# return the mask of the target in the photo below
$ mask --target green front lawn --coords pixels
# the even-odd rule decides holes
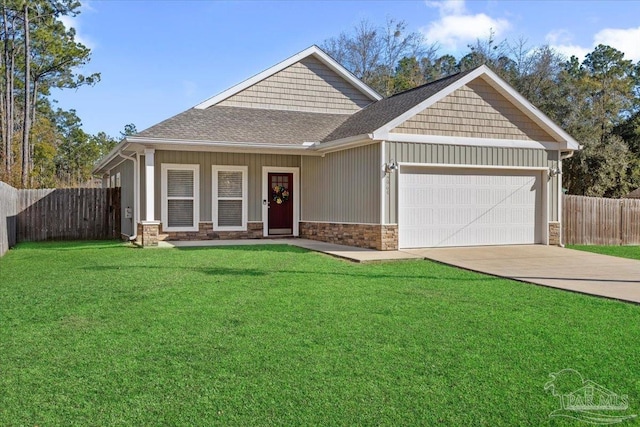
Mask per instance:
[[[634,259],[640,260],[640,246],[607,246],[585,245],[571,245],[567,248],[591,252],[601,254]]]
[[[547,415],[559,407],[558,400],[543,388],[551,373],[570,367],[608,389],[629,396],[630,413],[640,413],[640,306],[484,276],[425,261],[355,264],[285,245],[179,249],[135,249],[116,243],[87,243],[23,244],[0,259],[0,425],[124,425],[444,425],[565,425]]]

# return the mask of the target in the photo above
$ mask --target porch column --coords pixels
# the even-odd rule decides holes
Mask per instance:
[[[144,152],[145,158],[145,178],[146,186],[145,184],[146,204],[146,221],[154,221],[156,220],[154,208],[155,206],[155,196],[154,198],[155,188],[154,179],[155,173],[154,169],[155,155],[155,149],[149,148],[145,148]]]

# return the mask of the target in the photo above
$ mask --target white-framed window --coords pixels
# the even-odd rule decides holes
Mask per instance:
[[[198,231],[199,221],[199,165],[195,164],[161,164],[162,214],[163,231]]]
[[[121,187],[121,176],[120,172],[118,172],[115,177],[115,187]]]
[[[212,217],[214,230],[243,231],[247,230],[247,199],[248,185],[247,180],[248,170],[248,166],[222,166],[214,165],[212,168]]]
[[[115,178],[116,178],[115,175],[111,175],[110,180],[110,188],[115,188],[115,181],[116,183]]]

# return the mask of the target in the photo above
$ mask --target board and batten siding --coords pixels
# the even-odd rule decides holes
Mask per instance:
[[[415,143],[402,142],[385,142],[385,159],[403,163],[416,163],[466,165],[477,166],[547,167],[557,166],[557,152],[539,149],[519,148],[492,147]],[[392,224],[397,223],[397,181],[398,173],[390,173],[385,183],[385,222]],[[557,188],[557,178],[552,178],[548,184],[549,205],[549,221],[557,221],[558,215],[557,203],[558,199]]]
[[[301,221],[320,222],[347,223],[380,224],[380,181],[383,175],[381,163],[380,143],[374,143],[365,146],[329,153],[322,157],[303,157],[301,172]]]
[[[470,82],[398,126],[390,132],[396,133],[411,134],[423,134],[493,139],[507,139],[541,141],[557,141],[501,94],[482,79],[478,78]]]
[[[350,114],[359,110],[373,101],[340,76],[313,56],[309,56],[217,104],[223,106],[285,110],[325,113]]]
[[[161,213],[161,167],[162,163],[177,164],[200,164],[200,222],[212,222],[212,165],[222,165],[248,166],[248,221],[262,221],[262,166],[287,167],[300,167],[300,156],[292,155],[238,153],[202,152],[178,151],[159,151],[155,151],[155,218],[160,221]],[[141,164],[144,164],[144,157],[141,157]],[[144,179],[141,179],[141,183],[144,189]]]
[[[134,162],[127,159],[111,170],[111,176],[114,176],[120,172],[121,198],[121,233],[129,236],[133,235],[135,229],[134,220],[135,215],[134,212]],[[131,208],[132,216],[131,218],[125,218],[125,212],[126,208]]]

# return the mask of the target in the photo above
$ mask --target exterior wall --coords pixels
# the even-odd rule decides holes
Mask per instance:
[[[328,223],[322,222],[300,222],[300,236],[309,239],[352,246],[381,250],[397,250],[398,246],[398,231],[396,225],[360,224]]]
[[[400,142],[385,142],[385,155],[388,160],[392,159],[397,162],[468,165],[493,166],[538,167],[547,167],[556,165],[558,161],[550,159],[551,155],[557,157],[557,152],[538,149],[465,146]],[[397,223],[397,173],[391,173],[385,180],[385,192],[386,196],[385,209],[385,222],[392,224]],[[549,213],[549,221],[557,221],[557,191],[553,193],[552,188],[557,188],[557,182],[554,177],[549,184],[548,191],[550,212]]]
[[[286,110],[326,113],[346,114],[355,112],[372,102],[372,101],[340,76],[314,57],[310,56],[263,80],[218,104],[224,106]]]
[[[373,143],[368,145],[326,154],[324,157],[303,157],[301,172],[301,221],[372,224],[380,224],[380,181],[383,175],[381,162],[380,143]]]
[[[111,176],[114,176],[120,172],[121,193],[121,233],[124,235],[130,236],[134,234],[135,227],[134,222],[135,213],[134,212],[134,165],[132,161],[126,160],[113,169],[111,171]],[[130,208],[132,213],[131,218],[125,218],[125,212],[126,208]]]
[[[300,156],[292,155],[282,155],[239,153],[196,152],[184,151],[159,151],[155,151],[155,219],[160,221],[162,204],[161,187],[161,163],[200,164],[200,176],[200,222],[212,222],[212,165],[231,165],[248,166],[248,222],[262,221],[262,166],[300,167]],[[144,188],[144,179],[141,179],[141,183]],[[145,164],[143,159],[140,164]]]
[[[518,109],[508,100],[479,77],[392,130],[396,133],[440,135],[496,139],[508,139],[542,141],[554,141],[555,139]]]

